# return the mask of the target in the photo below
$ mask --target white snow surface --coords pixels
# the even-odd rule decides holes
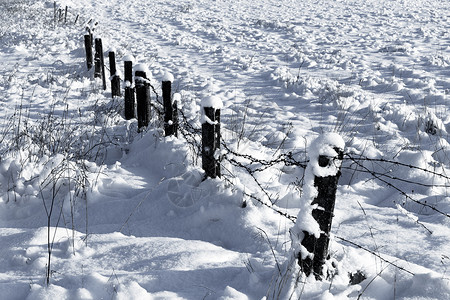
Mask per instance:
[[[164,77],[163,75],[162,81],[174,82],[174,78],[173,74],[167,71],[165,72],[164,73]]]
[[[217,96],[210,96],[203,98],[201,101],[201,105],[203,108],[208,107],[216,109],[222,109],[223,107],[223,102],[221,98]]]
[[[55,17],[53,1],[9,0],[0,1],[0,100],[2,105],[0,157],[0,299],[290,299],[450,299],[450,146],[449,142],[450,46],[450,2],[445,0],[276,0],[184,0],[180,1],[58,0]],[[179,137],[164,137],[163,120],[152,107],[149,128],[138,133],[136,119],[125,120],[123,98],[115,97],[86,69],[84,42],[87,27],[102,39],[104,49],[115,48],[118,70],[129,53],[157,79],[169,72],[173,75],[181,115]],[[318,281],[302,276],[292,255],[290,230],[294,225],[292,217],[307,208],[300,198],[315,196],[311,178],[304,166],[320,153],[334,154],[331,145],[346,149],[338,189],[329,252],[335,267],[335,277]],[[199,153],[202,99],[212,96],[222,99],[221,136],[222,178],[204,180]],[[349,273],[362,272],[368,278],[355,285],[349,285]],[[297,223],[316,234],[318,230],[307,215]],[[327,137],[320,147],[311,144],[318,136]],[[49,286],[45,282],[51,247]],[[161,84],[151,80],[153,88],[160,94]],[[151,102],[159,106],[152,89]],[[66,5],[68,9],[67,22],[63,19]]]
[[[172,101],[175,102],[179,103],[181,100],[181,94],[179,93],[174,93],[173,96]]]
[[[138,71],[143,72],[147,75],[151,76],[151,74],[149,70],[148,65],[143,63],[138,63],[140,64],[136,64],[133,68],[135,72]]]
[[[129,54],[126,54],[128,55],[124,55],[122,58],[122,61],[129,61],[134,62],[135,59],[133,55]]]

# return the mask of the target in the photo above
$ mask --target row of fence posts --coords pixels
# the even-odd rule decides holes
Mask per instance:
[[[312,212],[313,216],[319,224],[322,234],[317,238],[305,231],[302,244],[309,252],[314,254],[313,258],[299,259],[299,264],[306,275],[313,274],[320,280],[322,267],[325,263],[328,255],[329,236],[335,203],[336,191],[340,172],[333,176],[315,177],[314,184],[318,190],[318,195],[314,201],[319,207]],[[133,64],[132,59],[124,57],[124,115],[127,120],[135,118],[135,107],[137,112],[138,128],[140,129],[149,125],[150,117],[150,84],[144,69],[136,67],[134,76],[135,84],[133,88]],[[203,113],[202,130],[202,167],[205,172],[205,176],[212,178],[221,177],[220,160],[215,155],[220,149],[221,138],[220,129],[220,116],[221,106],[210,104],[215,101],[206,100],[202,104]],[[162,80],[162,92],[164,111],[164,128],[166,136],[177,136],[178,124],[178,111],[177,104],[180,98],[172,96],[172,80]],[[92,53],[92,32],[84,36],[88,70],[95,66],[94,77],[102,79],[103,89],[106,90],[106,81],[104,65],[102,42],[99,38],[95,38],[95,54]],[[115,54],[112,50],[109,55],[111,82],[111,91],[112,97],[121,96],[120,77],[117,73],[115,58]],[[333,158],[319,157],[319,166],[326,167]],[[340,150],[338,159],[342,160],[343,149]]]
[[[65,6],[65,9],[59,8],[58,9],[57,4],[55,0],[54,3],[54,9],[53,16],[55,27],[57,23],[61,23],[62,22],[67,25],[68,7],[69,6]],[[73,24],[76,24],[79,18],[79,15],[77,15]]]
[[[64,20],[64,23],[68,23],[67,22],[68,6],[65,7],[64,14],[63,11],[60,7],[58,10],[56,0],[54,3],[54,23],[61,22]]]
[[[133,63],[131,57],[127,56],[123,58],[124,62],[124,118],[129,120],[137,117],[139,130],[149,125],[150,121],[150,83],[147,77],[145,68],[141,68],[139,65],[135,66],[134,83],[135,83],[133,88]],[[210,122],[206,122],[202,124],[202,154],[203,168],[207,177],[214,178],[221,176],[219,159],[214,156],[216,151],[220,149],[220,108],[207,106],[203,108],[203,113]],[[162,81],[162,93],[164,112],[164,126],[165,136],[178,136],[178,103],[181,99],[178,94],[172,95],[172,88],[173,76],[165,76]],[[86,53],[86,62],[88,71],[94,67],[94,78],[101,78],[103,90],[107,89],[102,41],[99,37],[94,39],[94,48],[95,52],[93,52],[93,35],[91,29],[88,34],[84,35],[84,41]],[[110,70],[111,92],[112,97],[118,97],[122,96],[120,83],[121,79],[117,71],[115,55],[114,51],[108,52]]]

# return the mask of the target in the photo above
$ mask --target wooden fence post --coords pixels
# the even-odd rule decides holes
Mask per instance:
[[[92,45],[92,41],[91,36],[89,33],[88,35],[84,35],[84,40],[86,55],[86,57],[87,67],[89,71],[92,68],[93,64],[93,58]]]
[[[222,102],[220,102],[220,108],[219,108],[215,110],[215,120],[214,120],[216,123],[214,127],[215,139],[215,150],[216,150],[220,149],[221,135],[221,126],[220,109],[223,105]],[[216,175],[219,177],[221,177],[220,161],[216,159]]]
[[[173,128],[175,136],[178,137],[178,129],[179,125],[178,114],[178,104],[181,103],[181,95],[178,93],[174,93],[173,96],[172,100],[173,102],[172,106],[173,108]]]
[[[120,83],[120,77],[117,73],[115,56],[115,52],[114,51],[110,51],[108,55],[109,57],[110,70],[111,84],[111,93],[113,98],[117,96],[121,96]]]
[[[137,106],[138,127],[139,131],[142,127],[147,127],[149,123],[150,113],[150,87],[148,82],[147,75],[148,70],[142,64],[138,64],[135,68],[135,83]]]
[[[55,0],[54,2],[54,27],[56,27],[57,19],[57,4]]]
[[[223,106],[223,104],[220,98],[215,96],[211,96],[202,100],[202,106],[203,112],[201,123],[202,121],[202,167],[205,172],[206,177],[216,178],[221,176],[219,159],[215,157],[216,151],[220,149],[220,111]]]
[[[95,68],[94,77],[97,78],[102,78],[103,88],[103,90],[106,90],[106,80],[104,64],[104,56],[103,52],[102,41],[100,38],[96,38],[95,41],[95,54],[94,58]]]
[[[162,92],[164,111],[164,122],[165,136],[169,136],[173,135],[177,136],[177,121],[175,118],[177,108],[175,103],[172,98],[172,83],[174,79],[173,75],[169,73],[166,73],[162,81]]]
[[[86,29],[87,30],[91,38],[91,43],[92,45],[94,40],[93,37],[93,33],[96,28],[96,27],[98,24],[98,22],[93,22],[92,19],[88,22],[88,26],[87,24]]]
[[[127,56],[123,58],[124,60],[125,75],[124,73],[125,92],[124,101],[125,101],[124,106],[124,116],[126,120],[131,120],[129,119],[135,118],[135,91],[133,87],[132,86],[133,80],[132,67],[132,63],[133,59],[131,56]]]
[[[100,55],[101,51],[100,46],[100,39],[96,38],[95,41],[95,45],[94,64],[94,77],[97,78],[101,78],[102,74],[101,73],[101,60]]]
[[[337,186],[340,175],[340,169],[342,163],[345,143],[339,135],[333,133],[329,133],[321,136],[314,141],[309,149],[310,155],[310,161],[305,174],[305,185],[309,185],[304,188],[305,200],[302,195],[302,201],[310,201],[309,205],[317,207],[311,210],[306,208],[307,204],[304,209],[300,211],[297,221],[301,223],[310,222],[308,223],[316,222],[318,226],[315,231],[310,229],[315,227],[307,224],[308,229],[304,228],[296,223],[297,232],[303,232],[303,238],[301,241],[301,249],[304,249],[298,255],[298,263],[302,270],[308,277],[312,273],[318,281],[322,279],[323,273],[323,267],[328,256],[329,237],[334,209]],[[306,221],[310,216],[303,215],[309,210],[312,211],[311,213],[314,220]]]

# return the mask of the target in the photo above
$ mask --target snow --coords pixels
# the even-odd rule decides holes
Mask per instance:
[[[150,75],[150,74],[149,70],[148,65],[141,63],[140,64],[136,64],[133,68],[135,72],[138,71],[146,73],[146,75]]]
[[[125,55],[122,57],[123,62],[124,61],[129,61],[134,62],[135,60],[134,56],[129,54]]]
[[[223,107],[223,102],[220,97],[216,96],[210,96],[202,99],[201,104],[202,108],[208,107],[216,109],[222,109]]]
[[[182,98],[181,94],[179,93],[174,93],[172,99],[173,102],[177,102],[179,105]]]
[[[223,107],[223,102],[221,98],[217,96],[210,96],[203,98],[201,102],[202,114],[200,120],[201,124],[207,123],[211,125],[217,125],[219,121],[213,121],[205,114],[204,109],[205,108],[222,109]]]
[[[174,79],[174,78],[173,74],[167,71],[163,73],[165,74],[164,75],[162,81],[167,81],[173,83]]]
[[[335,133],[325,133],[320,136],[313,141],[310,146],[308,150],[308,154],[310,158],[311,172],[314,176],[322,177],[331,176],[335,176],[338,172],[341,166],[341,159],[336,159],[339,154],[336,150],[343,152],[345,147],[345,142],[339,134]],[[325,167],[319,166],[319,156],[324,156],[332,159],[332,163],[329,164]]]
[[[0,130],[0,299],[290,299],[450,299],[450,208],[449,185],[450,158],[449,130],[450,2],[437,0],[342,0],[297,1],[285,0],[237,1],[187,0],[171,4],[156,0],[149,5],[137,0],[57,0],[57,8],[68,6],[68,23],[54,21],[53,1],[0,1],[0,88],[2,111]],[[176,80],[173,99],[178,101],[180,128],[178,137],[164,137],[162,118],[152,106],[150,126],[138,133],[137,120],[124,120],[123,97],[111,97],[110,87],[104,92],[101,84],[86,67],[83,36],[89,27],[107,50],[115,47],[118,73],[123,69],[123,61],[139,62],[134,69],[146,71],[148,77]],[[331,232],[329,269],[335,264],[335,277],[320,281],[302,276],[294,254],[309,255],[299,242],[304,231],[320,235],[318,225],[311,216],[311,200],[317,195],[313,177],[334,175],[340,166],[341,171]],[[202,107],[221,108],[221,121],[221,178],[204,180],[200,154]],[[319,155],[337,157],[336,147],[346,153],[341,166],[336,159],[325,167],[318,166]],[[152,81],[152,104],[161,111],[161,83]],[[362,272],[368,279],[350,286],[348,273]],[[51,249],[50,284],[46,285],[49,237]]]

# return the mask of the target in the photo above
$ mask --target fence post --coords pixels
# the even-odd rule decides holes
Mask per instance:
[[[178,103],[181,103],[181,95],[178,93],[174,93],[173,96],[172,100],[173,102],[172,106],[173,108],[173,126],[174,134],[177,138],[178,136],[178,129],[179,125],[178,116]]]
[[[135,68],[135,83],[137,106],[138,127],[139,131],[142,127],[147,127],[149,123],[150,113],[150,88],[147,77],[147,73],[148,71],[146,67],[141,64],[137,64]]]
[[[221,109],[216,109],[215,114],[215,121],[216,123],[214,128],[215,138],[215,150],[216,150],[220,149],[221,135],[221,125],[220,110]],[[216,175],[219,177],[221,177],[220,161],[218,160],[216,160]],[[221,101],[220,106],[220,108],[223,106]]]
[[[114,51],[110,51],[108,55],[109,57],[110,70],[111,82],[111,93],[113,98],[117,96],[121,96],[120,83],[120,77],[117,72],[116,66],[115,53]]]
[[[302,204],[302,208],[299,213],[296,224],[291,230],[291,236],[295,250],[295,243],[301,242],[297,255],[299,265],[306,276],[313,274],[317,280],[321,280],[324,273],[323,267],[328,256],[329,237],[334,209],[336,193],[344,151],[345,143],[339,135],[333,133],[329,133],[321,136],[314,141],[309,149],[310,161],[307,168],[305,176],[305,186],[301,200]]]
[[[176,123],[174,116],[174,114],[177,108],[173,106],[175,104],[172,98],[172,83],[174,79],[173,75],[167,72],[166,73],[162,81],[162,92],[164,111],[164,122],[165,136],[169,136],[173,135],[177,136]]]
[[[95,41],[95,58],[94,56],[95,68],[94,77],[97,78],[102,78],[103,88],[103,90],[106,90],[106,80],[104,64],[104,57],[103,52],[102,41],[100,38],[96,38]]]
[[[92,45],[92,41],[91,36],[89,33],[88,35],[84,35],[84,41],[86,53],[86,57],[87,67],[89,71],[92,68],[93,64],[93,58]]]
[[[86,30],[87,30],[90,36],[91,40],[91,45],[92,45],[94,40],[93,37],[93,33],[95,29],[98,24],[98,22],[95,22],[91,19],[88,23],[87,27],[86,25]],[[92,25],[90,24],[93,23]]]
[[[94,63],[94,77],[97,78],[101,78],[102,74],[101,73],[101,63],[100,52],[101,54],[100,47],[100,39],[96,38],[95,40],[95,44]]]
[[[54,25],[56,28],[57,18],[57,4],[55,0],[54,2]]]
[[[124,66],[125,72],[124,77],[125,91],[124,102],[125,100],[124,107],[124,116],[126,120],[131,120],[129,119],[135,118],[135,91],[133,87],[133,81],[132,66],[133,56],[128,55],[123,58],[124,62]]]
[[[202,167],[205,172],[206,177],[216,178],[221,176],[219,159],[215,157],[217,149],[220,149],[220,111],[223,106],[222,100],[218,97],[214,96],[210,96],[202,100],[202,110],[203,108],[201,123],[202,121]]]

